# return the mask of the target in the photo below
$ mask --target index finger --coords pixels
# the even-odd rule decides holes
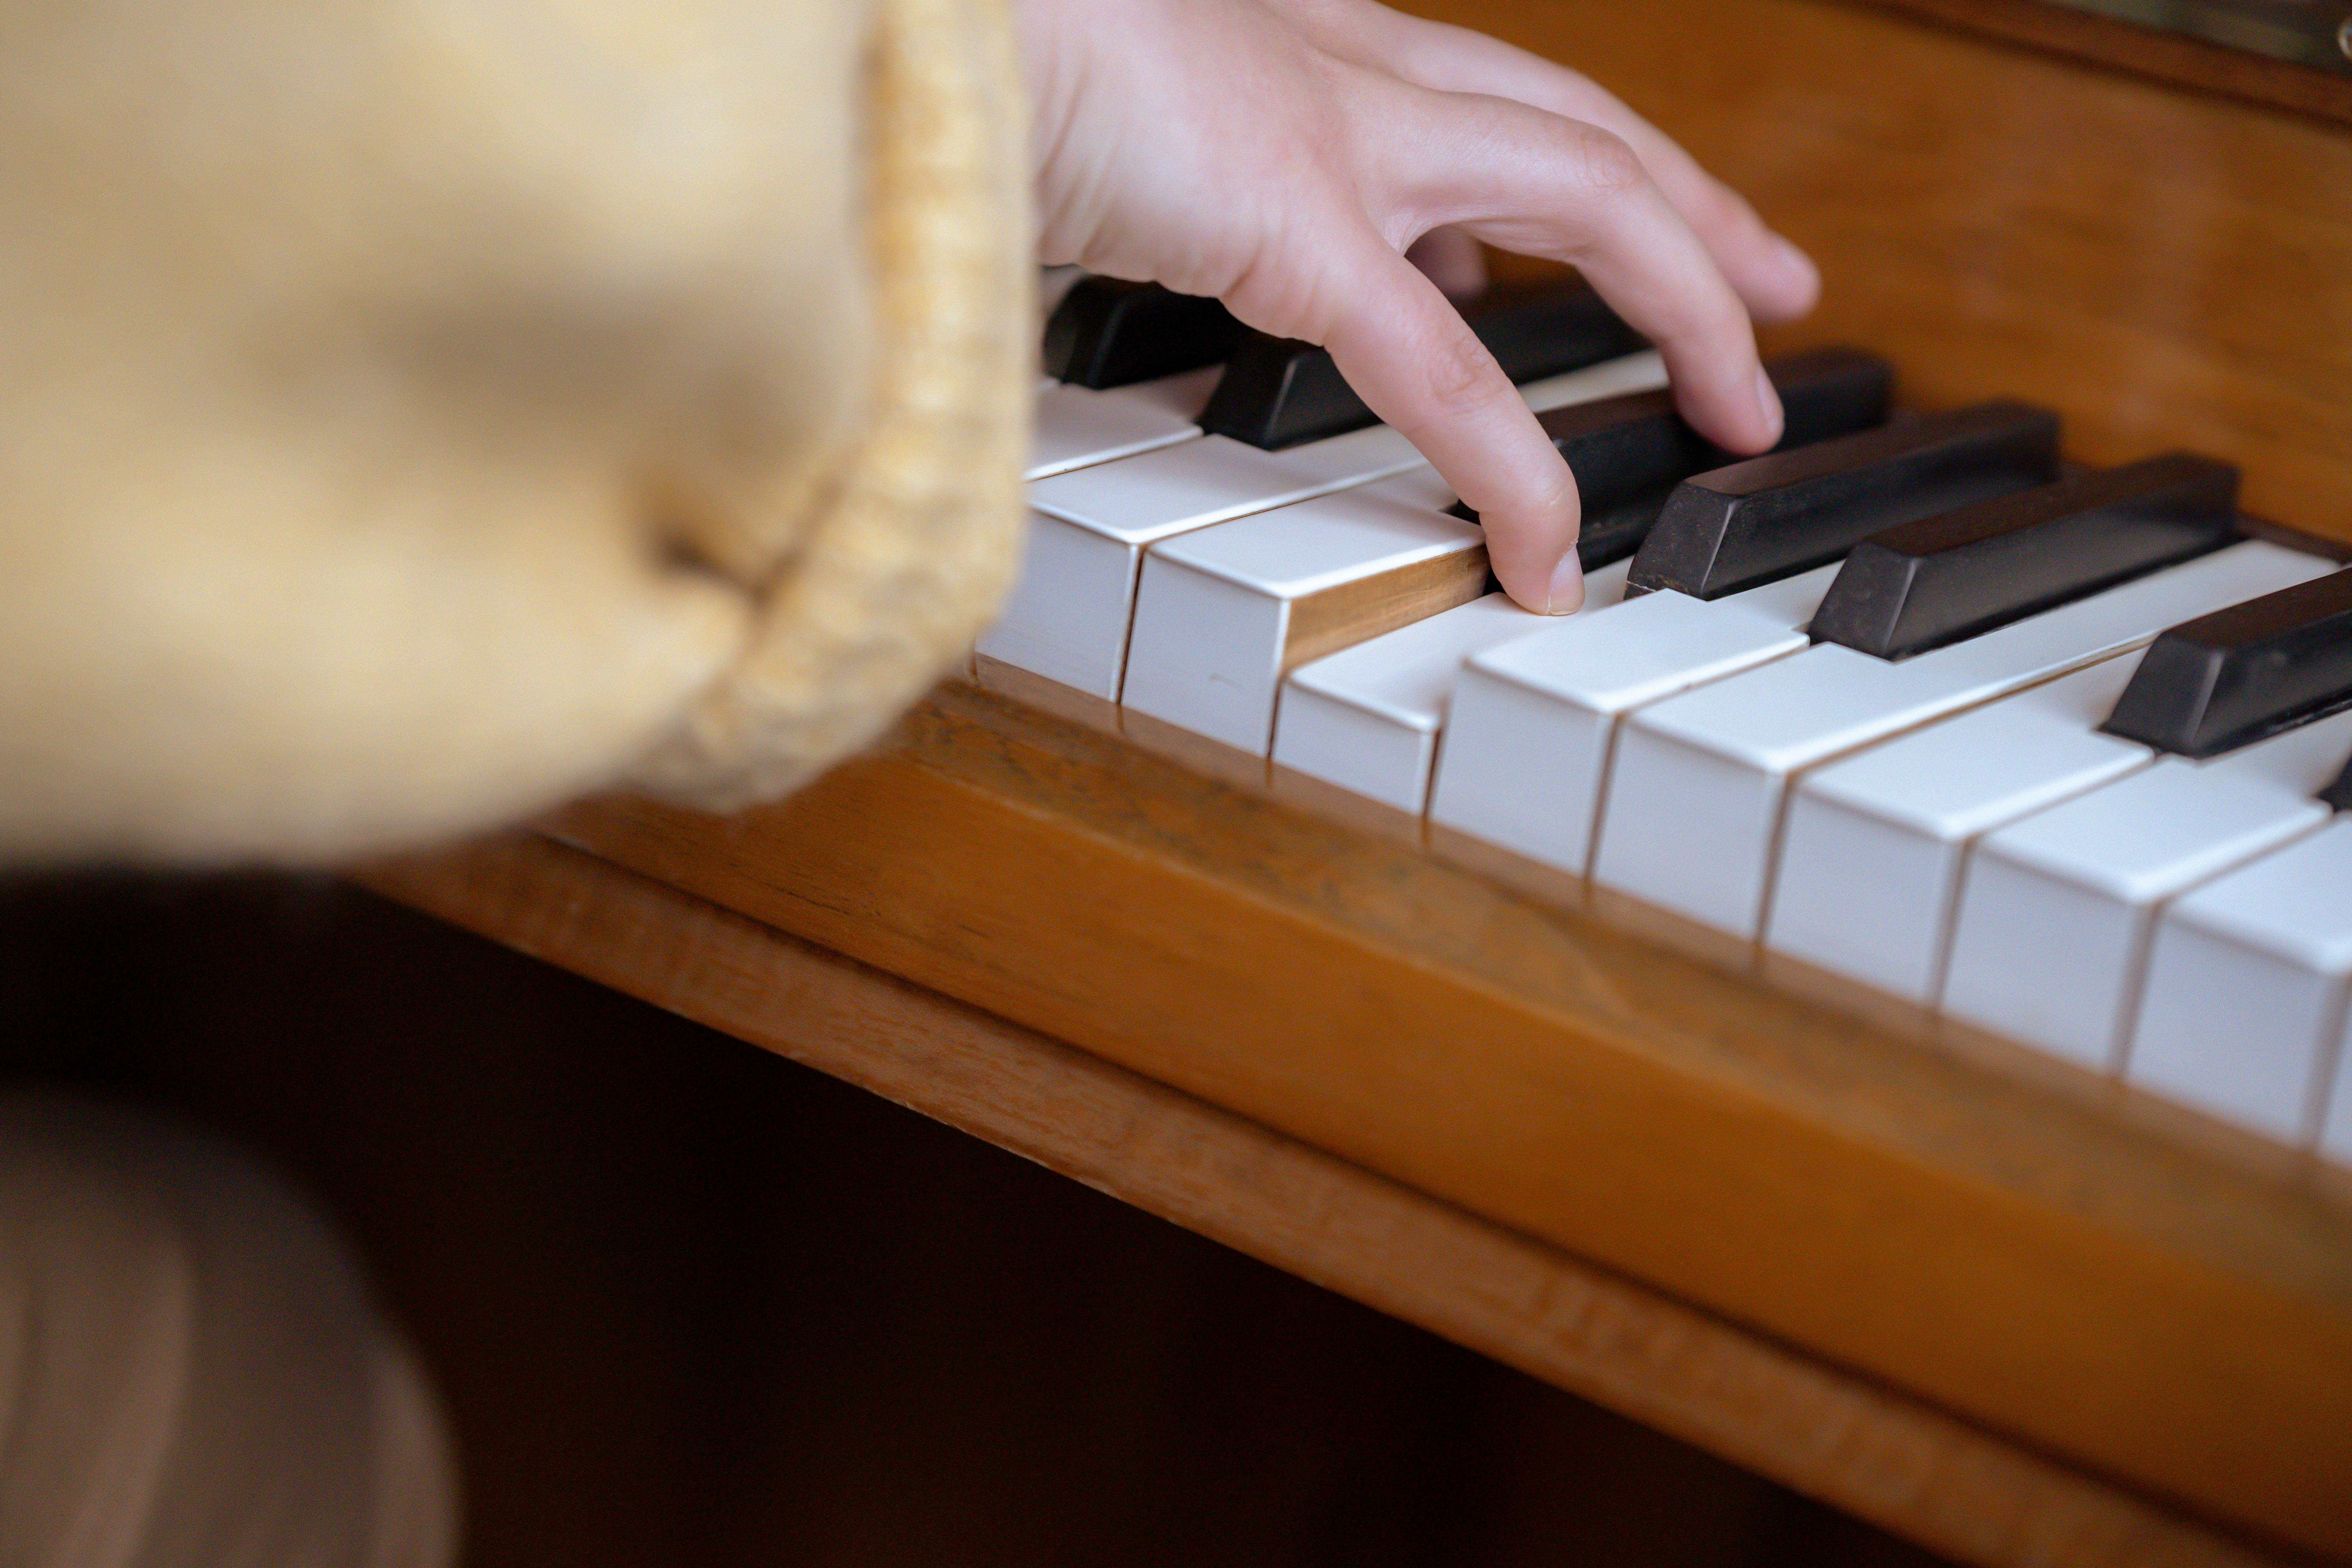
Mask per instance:
[[[1481,518],[1493,569],[1507,592],[1525,608],[1547,614],[1569,614],[1582,603],[1582,575],[1575,549],[1580,511],[1573,476],[1498,363],[1434,284],[1365,225],[1342,256],[1327,259],[1335,275],[1326,298],[1346,302],[1330,310],[1316,333],[1349,382],[1372,411],[1406,436]]]

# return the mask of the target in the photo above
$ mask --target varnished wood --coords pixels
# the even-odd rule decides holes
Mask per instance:
[[[1140,712],[1123,710],[1120,716],[1120,734],[1138,747],[1203,776],[1255,794],[1270,789],[1269,759]]]
[[[1350,581],[1301,598],[1291,606],[1280,666],[1284,671],[1481,597],[1494,587],[1484,546]]]
[[[2229,48],[2193,37],[2162,31],[2034,0],[1879,0],[1883,4],[1954,26],[2022,43],[2092,63],[2352,125],[2352,80],[2298,64]]]
[[[1424,818],[1276,763],[1270,766],[1268,783],[1272,795],[1314,816],[1409,846],[1419,846],[1424,838]]]
[[[2305,1180],[2078,1101],[1968,1057],[1865,1026],[1376,839],[1173,769],[1110,739],[955,688],[918,710],[890,745],[782,805],[726,822],[634,801],[604,801],[565,814],[554,830],[597,854],[1016,1021],[2025,1439],[2255,1531],[2352,1559],[2352,1380],[2334,1374],[2352,1363],[2352,1208]]]
[[[1582,909],[1588,901],[1589,886],[1583,879],[1526,858],[1476,837],[1424,819],[1423,841],[1433,858],[1524,893],[1540,902],[1564,909]]]
[[[1118,733],[1120,715],[1117,705],[1093,693],[1085,692],[989,656],[975,653],[971,661],[971,678],[975,685],[1022,703],[1109,733]]]
[[[1344,1292],[1846,1509],[1961,1562],[2011,1568],[2222,1568],[2266,1559],[1942,1414],[1188,1096],[582,853],[520,834],[461,850],[378,865],[361,879],[391,897],[886,1096],[1265,1260]]]
[[[2240,463],[2249,510],[2332,538],[2352,538],[2352,133],[2342,127],[2183,87],[2086,68],[2070,59],[1956,31],[1893,11],[1826,0],[1660,0],[1627,6],[1547,0],[1407,0],[1413,8],[1491,32],[1590,73],[1668,130],[1822,262],[1826,293],[1811,321],[1769,334],[1776,348],[1852,342],[1888,355],[1906,401],[1940,409],[1999,395],[2024,395],[2063,413],[2069,455],[2105,465],[2184,447]]]

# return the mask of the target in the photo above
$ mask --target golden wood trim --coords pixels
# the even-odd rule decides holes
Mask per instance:
[[[1133,744],[1189,770],[1228,785],[1254,793],[1264,793],[1269,789],[1268,759],[1131,709],[1121,712],[1121,734]]]
[[[1497,882],[1546,904],[1563,909],[1582,910],[1589,904],[1589,885],[1584,879],[1453,828],[1432,822],[1425,828],[1425,842],[1431,854],[1440,861]]]
[[[578,807],[552,826],[578,846],[1074,1044],[1512,1228],[1526,1231],[2089,1466],[2269,1533],[2352,1559],[2352,1381],[2333,1374],[2352,1363],[2352,1210],[2309,1181],[2230,1160],[1925,1043],[1889,1034],[1635,940],[1594,919],[1534,903],[1418,854],[1167,767],[1125,744],[953,688],[913,714],[893,744],[784,804],[727,822],[621,799]]]
[[[2267,1559],[1941,1414],[1188,1096],[577,851],[519,834],[457,850],[375,865],[358,879],[385,895],[882,1095],[1213,1238],[1443,1335],[1860,1516],[1960,1562],[2009,1568],[2248,1568]]]
[[[1120,731],[1119,712],[1117,705],[1093,693],[1086,692],[976,651],[971,661],[971,683],[1005,698],[1114,735]]]
[[[1280,668],[1284,671],[1478,598],[1493,589],[1484,544],[1350,582],[1298,599],[1291,605]]]
[[[1318,817],[1403,845],[1417,847],[1423,842],[1423,823],[1422,817],[1277,763],[1270,766],[1270,790],[1275,797]]]

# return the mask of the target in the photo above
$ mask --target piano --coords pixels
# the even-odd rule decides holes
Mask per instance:
[[[629,798],[586,803],[508,840],[363,872],[391,894],[857,1079],[1729,1456],[1965,1562],[2352,1562],[2352,98],[2220,65],[2026,5],[1877,6],[1798,0],[1574,8],[1465,1],[1444,14],[1580,65],[1668,125],[1824,260],[1825,310],[1766,345],[1792,418],[1781,450],[1735,461],[1674,421],[1655,360],[1578,290],[1517,275],[1482,324],[1587,489],[1588,605],[1573,617],[1528,616],[1493,591],[1475,524],[1407,444],[1364,415],[1314,351],[1246,335],[1213,308],[1067,273],[1049,277],[1023,581],[968,667],[879,748],[793,800],[725,822]],[[872,1037],[972,1029],[975,1053],[877,1049],[782,1016],[772,993],[856,1016]]]
[[[1225,778],[1372,826],[1534,892],[1593,902],[1784,974],[1877,992],[1880,1009],[1994,1034],[2345,1167],[2352,1155],[2352,826],[2326,796],[2352,775],[2352,581],[2331,542],[2247,528],[2231,465],[2178,452],[2102,470],[2064,471],[2058,416],[2012,400],[1890,421],[1892,367],[1853,350],[1785,356],[1769,365],[1790,416],[1780,449],[1746,461],[1710,448],[1675,415],[1655,355],[1571,318],[1549,360],[1517,347],[1524,389],[1596,504],[1584,609],[1558,619],[1520,611],[1486,580],[1480,537],[1440,478],[1370,415],[1297,416],[1329,359],[1306,345],[1243,341],[1214,379],[1197,364],[1129,384],[1105,360],[1157,371],[1232,331],[1202,329],[1204,301],[1066,274],[1048,281],[1048,346],[1087,348],[1040,390],[1028,557],[1010,605],[974,650],[976,684],[1115,731]],[[1526,297],[1605,321],[1608,310],[1574,282]],[[1525,301],[1469,308],[1484,336],[1516,331]]]

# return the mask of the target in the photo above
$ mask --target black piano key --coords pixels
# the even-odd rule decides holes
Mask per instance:
[[[1586,570],[1597,569],[1634,553],[1676,482],[1736,459],[1706,440],[1679,417],[1669,388],[1611,397],[1546,412],[1538,420],[1574,473],[1584,514],[1578,552]],[[1786,411],[1781,450],[1884,424],[1892,403],[1893,370],[1884,359],[1854,349],[1833,348],[1777,357],[1765,363]],[[1454,513],[1476,522],[1476,512],[1457,504]]]
[[[1655,521],[1668,496],[1682,479],[1734,459],[1700,436],[1675,413],[1671,390],[1661,389],[1548,412],[1540,420],[1576,476],[1584,517],[1578,549],[1582,566],[1591,571],[1633,554]],[[1892,402],[1893,371],[1885,360],[1858,351],[1832,349],[1776,358],[1765,365],[1783,402],[1785,422],[1780,451],[1883,425]]]
[[[1811,637],[1898,660],[1974,636],[2226,545],[2242,537],[2237,525],[2238,472],[2231,464],[2177,453],[2104,472],[2082,474],[1883,531],[1854,545],[1811,625]]]
[[[1046,374],[1095,390],[1121,386],[1198,369],[1224,361],[1251,333],[1216,300],[1176,293],[1156,285],[1091,276],[1081,279],[1066,292],[1045,325],[1044,364]]]
[[[1703,599],[1716,598],[1835,562],[1864,537],[1890,527],[2060,479],[2057,416],[2016,402],[2002,401],[1895,424],[1744,461],[1686,479],[1674,491],[1635,558],[1628,591],[1675,589]]]
[[[2321,792],[2319,798],[2336,811],[2352,811],[2352,759],[2347,759],[2346,765],[2332,784]]]
[[[1202,417],[1203,430],[1275,450],[1370,425],[1376,418],[1347,384],[1325,350],[1298,341],[1256,335],[1234,350]],[[1643,349],[1647,344],[1579,278],[1560,283],[1496,289],[1463,308],[1465,321],[1516,384],[1561,374]]]
[[[2192,759],[2215,756],[2352,706],[2352,573],[2338,572],[2191,620],[2161,634],[2146,652],[2105,726],[2106,732]]]

